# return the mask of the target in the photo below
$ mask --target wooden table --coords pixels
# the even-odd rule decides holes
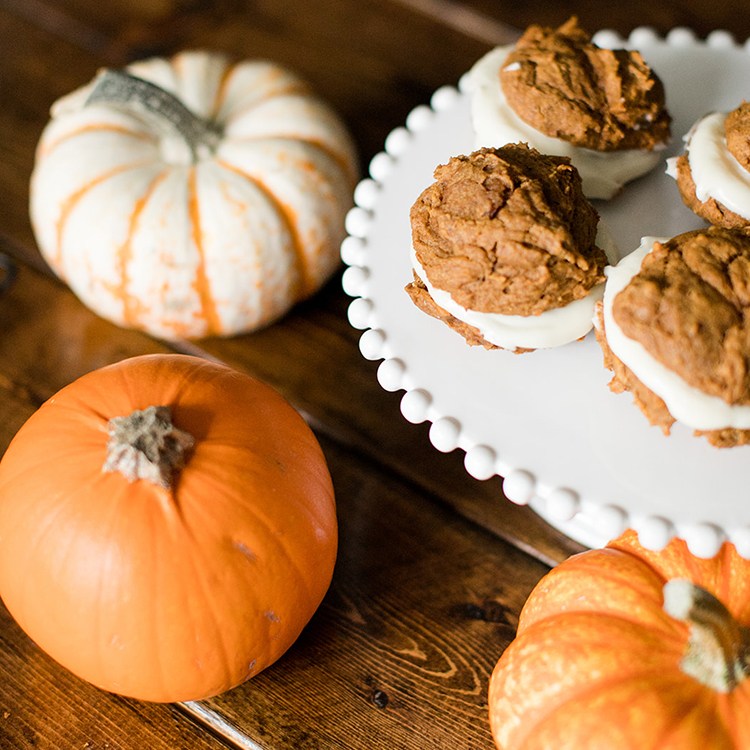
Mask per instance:
[[[453,84],[490,46],[511,41],[529,22],[557,25],[576,12],[586,29],[613,28],[625,35],[638,25],[650,25],[660,32],[685,24],[702,36],[716,28],[730,30],[740,42],[750,36],[750,17],[743,2],[633,0],[629,3],[515,2],[508,0],[258,0],[0,0],[0,206],[0,248],[18,264],[17,278],[0,299],[0,451],[43,400],[85,372],[132,355],[175,350],[219,359],[264,380],[288,398],[310,421],[326,453],[337,494],[341,541],[337,567],[329,594],[299,640],[279,662],[243,686],[212,699],[192,704],[168,705],[142,703],[102,692],[69,674],[39,650],[0,607],[0,748],[203,750],[225,747],[301,750],[317,748],[492,748],[486,717],[486,689],[492,666],[513,637],[518,614],[529,591],[552,565],[582,548],[504,497],[500,477],[481,483],[466,474],[461,451],[441,455],[429,443],[426,424],[410,425],[399,413],[399,393],[387,393],[376,382],[377,363],[364,360],[358,349],[359,334],[346,320],[348,300],[338,274],[319,295],[264,331],[231,339],[169,344],[110,325],[85,308],[48,269],[37,252],[28,217],[28,185],[36,144],[54,99],[90,80],[98,68],[186,48],[215,48],[239,57],[267,57],[298,70],[342,114],[353,132],[364,166],[382,147],[386,135],[442,84]]]

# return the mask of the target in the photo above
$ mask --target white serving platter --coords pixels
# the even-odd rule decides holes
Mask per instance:
[[[685,539],[695,555],[712,557],[724,540],[731,540],[743,556],[750,557],[750,446],[719,450],[677,424],[668,438],[649,424],[628,394],[615,395],[607,388],[611,374],[603,368],[601,353],[592,333],[581,342],[522,355],[468,346],[461,337],[414,307],[403,288],[411,279],[409,209],[422,190],[432,182],[433,169],[453,156],[474,150],[468,99],[459,86],[438,89],[428,105],[418,107],[386,139],[384,151],[371,160],[369,177],[358,184],[341,251],[346,266],[342,283],[350,297],[349,321],[361,331],[360,350],[366,359],[381,360],[377,380],[388,391],[405,390],[400,410],[410,422],[430,421],[430,440],[439,451],[464,450],[466,471],[478,479],[502,475],[506,497],[517,503],[526,503],[559,530],[588,546],[601,546],[628,527],[636,529],[644,546],[660,549],[675,535]],[[668,108],[673,118],[673,140],[663,159],[683,151],[683,136],[700,116],[710,111],[730,111],[750,96],[750,51],[736,44],[729,34],[718,31],[702,41],[687,29],[675,29],[664,38],[642,27],[623,40],[611,32],[600,32],[593,38],[600,46],[637,48],[664,82]],[[610,202],[595,202],[624,255],[637,247],[643,235],[670,237],[704,224],[684,206],[664,164],[648,176],[626,186],[625,191]]]

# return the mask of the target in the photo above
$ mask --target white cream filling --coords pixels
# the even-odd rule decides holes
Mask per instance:
[[[581,175],[584,193],[590,198],[609,199],[619,192],[624,184],[650,171],[661,159],[659,151],[635,150],[601,152],[574,146],[563,140],[546,136],[521,120],[507,103],[499,79],[499,72],[513,46],[496,47],[480,59],[462,79],[460,88],[470,95],[472,121],[475,137],[475,148],[488,147],[500,147],[510,143],[525,143],[545,154],[569,157]]]
[[[750,220],[750,173],[744,169],[727,148],[724,125],[727,113],[718,112],[709,114],[697,122],[685,137],[689,166],[696,189],[696,197],[702,202],[712,198],[719,202],[735,213]],[[676,159],[669,159],[667,173],[676,179]]]
[[[436,288],[429,282],[425,270],[418,260],[412,247],[411,255],[413,268],[426,287],[435,303],[456,318],[478,329],[483,338],[490,343],[507,350],[552,348],[578,340],[587,334],[593,327],[592,319],[595,303],[603,297],[605,283],[600,284],[593,288],[586,297],[573,301],[564,307],[552,309],[537,315],[525,316],[483,312],[467,309],[457,303],[447,291]],[[610,263],[617,262],[619,255],[614,239],[600,220],[596,243],[605,251]]]
[[[679,422],[693,429],[706,430],[729,428],[750,429],[750,406],[731,406],[719,397],[708,395],[689,385],[678,375],[666,367],[656,359],[638,342],[627,337],[615,321],[612,312],[614,297],[622,291],[639,271],[643,259],[652,248],[655,241],[664,242],[665,238],[643,237],[639,247],[616,265],[605,269],[607,277],[603,302],[603,316],[607,342],[613,352],[633,373],[644,385],[663,400],[672,416]]]

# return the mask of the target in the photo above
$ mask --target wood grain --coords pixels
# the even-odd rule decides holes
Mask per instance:
[[[486,688],[492,666],[513,635],[518,611],[531,588],[548,568],[435,503],[430,498],[320,434],[338,498],[341,545],[333,585],[319,612],[289,653],[251,683],[202,704],[206,709],[264,748],[387,747],[448,746],[456,731],[467,738],[467,747],[487,747]],[[33,734],[42,747],[73,747],[80,737],[100,737],[90,726],[76,723],[76,705],[94,700],[93,721],[109,737],[110,725],[120,716],[122,700],[95,691],[46,659],[6,616],[0,639],[0,666],[10,653],[25,665],[15,673],[13,660],[4,670],[14,688],[0,699],[18,723],[6,725],[7,736],[23,748]],[[4,446],[47,394],[22,383],[18,374],[0,381],[0,398],[5,414],[0,440]],[[18,297],[29,295],[29,285],[51,286],[61,294],[58,284],[22,268],[14,293]],[[67,701],[49,723],[18,697],[34,694],[50,706]],[[38,370],[32,383],[51,382],[51,373]],[[137,738],[150,737],[140,724],[127,730]],[[126,701],[148,715],[158,709]],[[162,732],[163,720],[153,719],[155,729]],[[149,747],[160,747],[159,735]]]
[[[70,748],[108,748],[112,750],[131,750],[136,747],[156,750],[216,750],[226,746],[169,706],[127,700],[104,692],[83,682],[59,666],[36,647],[10,616],[5,608],[0,604],[0,747],[4,749],[66,750]],[[0,443],[5,447],[17,430],[36,408],[35,399],[15,384],[9,389],[9,383],[0,378],[0,401],[3,417],[0,421]]]
[[[583,548],[539,520],[529,509],[516,507],[503,498],[501,478],[479,483],[465,472],[462,451],[446,457],[436,452],[428,440],[428,425],[410,425],[400,416],[399,395],[387,393],[379,386],[376,375],[377,364],[363,359],[357,347],[359,332],[350,326],[345,313],[350,300],[342,291],[338,274],[315,299],[302,305],[277,324],[256,333],[225,340],[217,339],[178,346],[179,350],[216,358],[268,382],[311,418],[320,429],[351,446],[461,512],[548,563],[554,563]],[[10,163],[0,163],[0,197],[5,199],[6,219],[0,233],[0,248],[44,271],[46,267],[36,250],[28,218],[28,181],[33,162],[33,151],[53,100],[88,80],[99,65],[95,56],[65,38],[50,35],[16,12],[3,12],[0,5],[0,28],[10,39],[25,39],[10,57],[0,79],[7,78],[8,112],[24,112],[33,125],[22,131],[16,126],[20,114],[9,115],[6,123],[0,118],[0,134],[14,156]],[[0,350],[17,350],[18,356],[7,357],[8,377],[22,377],[28,367],[31,379],[49,396],[66,383],[99,365],[146,351],[166,350],[169,346],[134,332],[122,331],[91,314],[62,287],[51,284],[34,296],[24,296],[0,309],[7,317],[7,334],[0,338]],[[100,23],[100,33],[128,35],[110,15],[117,11],[97,4],[79,25]],[[23,84],[27,68],[38,68],[41,81],[34,98]],[[60,55],[69,62],[64,72],[37,64],[46,55]],[[385,24],[385,11],[374,5],[368,25]],[[219,15],[218,23],[226,25],[232,17],[242,29],[249,23],[245,10],[240,18]],[[350,2],[339,2],[340,23],[351,21]],[[383,99],[393,89],[385,77],[378,84]],[[371,47],[390,49],[393,43],[387,35]],[[35,300],[49,298],[55,300],[47,310],[38,309]],[[304,36],[304,28],[285,26],[284,33]],[[193,29],[195,46],[209,44]],[[418,87],[412,95],[415,107],[423,92]],[[31,309],[18,315],[15,305],[25,305]],[[319,30],[323,42],[330,43],[329,35]],[[177,23],[179,35],[188,33]],[[367,141],[367,135],[360,134],[359,142]]]
[[[703,1],[599,3],[593,1],[518,3],[507,0],[297,0],[0,0],[0,205],[0,250],[15,258],[20,269],[14,285],[0,296],[0,452],[33,410],[67,383],[95,368],[137,354],[176,350],[222,360],[271,384],[302,411],[318,435],[330,465],[338,500],[342,544],[332,586],[320,610],[287,655],[248,684],[205,702],[175,706],[150,705],[106,694],[76,679],[39,651],[0,606],[0,748],[163,748],[210,750],[226,747],[272,750],[431,748],[487,750],[492,746],[486,719],[486,686],[492,666],[511,639],[525,597],[550,566],[582,548],[524,509],[505,500],[500,477],[480,483],[465,472],[462,451],[441,455],[430,444],[427,424],[411,425],[399,414],[400,393],[387,393],[377,382],[377,363],[368,361],[358,351],[359,332],[347,323],[348,300],[337,274],[322,292],[271,327],[246,336],[169,344],[107,323],[88,310],[52,275],[36,249],[28,215],[28,189],[36,144],[54,100],[90,80],[98,68],[195,47],[218,49],[238,58],[266,57],[294,68],[341,113],[356,139],[364,175],[371,158],[383,148],[384,138],[441,85],[454,83],[491,46],[511,39],[530,22],[557,25],[576,12],[588,29],[613,28],[624,34],[643,24],[664,33],[676,25],[692,26],[701,37],[718,27],[730,30],[741,42],[750,35],[750,16],[737,0],[718,6]]]
[[[399,482],[377,472],[326,439],[322,440],[337,492],[342,542],[331,591],[301,638],[279,663],[239,688],[204,703],[267,750],[335,748],[413,748],[436,747],[487,748],[491,745],[486,720],[486,692],[490,671],[513,636],[521,603],[547,567],[526,561],[522,553],[432,503]]]
[[[626,36],[637,27],[648,26],[663,35],[678,27],[690,28],[703,39],[713,31],[720,30],[731,32],[739,43],[743,43],[750,35],[750,20],[747,3],[742,0],[728,0],[722,3],[709,3],[702,0],[676,0],[668,2],[651,2],[647,0],[632,0],[626,3],[605,3],[598,0],[543,0],[531,3],[523,3],[510,0],[465,0],[446,3],[473,15],[483,16],[513,28],[524,30],[530,24],[558,26],[575,14],[583,27],[592,32],[602,29],[613,29]],[[443,4],[440,0],[420,0],[421,4],[437,7]],[[415,5],[414,0],[395,0],[411,6]]]
[[[460,74],[491,46],[485,41],[473,39],[397,3],[368,1],[355,3],[350,0],[328,0],[322,5],[314,0],[261,0],[251,3],[235,0],[192,2],[185,0],[164,0],[151,6],[143,0],[100,3],[95,0],[60,0],[56,3],[34,0],[41,5],[51,5],[57,13],[72,20],[72,24],[57,24],[66,41],[75,43],[82,34],[72,34],[69,27],[84,27],[107,37],[120,58],[119,63],[108,53],[107,64],[113,65],[153,55],[169,55],[181,49],[198,48],[213,49],[238,58],[268,58],[288,66],[307,79],[320,95],[332,103],[350,126],[360,149],[364,166],[380,148],[391,129],[402,122],[412,107],[427,100],[434,90],[445,83],[456,83]]]

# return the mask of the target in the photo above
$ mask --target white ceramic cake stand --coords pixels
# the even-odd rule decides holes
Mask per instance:
[[[587,546],[600,546],[631,526],[646,547],[661,549],[674,535],[685,539],[695,555],[712,557],[725,539],[733,541],[741,555],[750,558],[750,446],[719,450],[677,424],[668,438],[649,424],[628,394],[615,395],[607,388],[610,377],[592,333],[579,343],[523,355],[468,346],[461,337],[414,307],[403,288],[411,279],[409,209],[422,190],[432,182],[433,169],[453,156],[474,150],[468,99],[459,86],[439,88],[428,105],[418,107],[386,138],[385,147],[370,163],[370,177],[358,184],[341,253],[346,265],[342,285],[350,296],[349,321],[363,332],[359,348],[366,359],[381,360],[377,380],[388,391],[404,390],[400,411],[409,422],[431,421],[430,440],[438,451],[464,450],[466,470],[479,480],[500,474],[508,499],[531,507],[554,526]],[[750,96],[750,50],[737,45],[729,34],[718,31],[701,42],[687,29],[676,29],[663,38],[642,27],[625,40],[610,32],[599,32],[594,39],[600,46],[637,48],[664,82],[668,108],[673,118],[673,141],[664,158],[682,152],[682,137],[700,116],[712,110],[730,111]],[[613,202],[596,204],[624,254],[636,248],[642,236],[672,236],[704,225],[682,204],[675,183],[660,166],[649,176],[631,184]]]

